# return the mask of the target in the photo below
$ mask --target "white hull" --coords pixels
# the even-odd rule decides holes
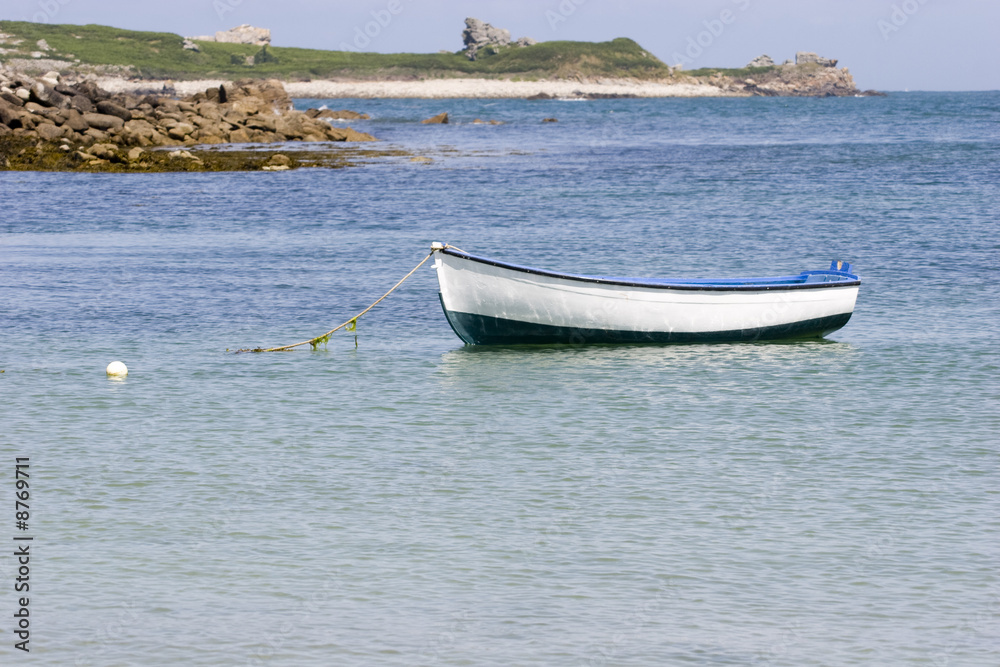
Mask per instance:
[[[622,280],[566,276],[495,263],[449,251],[437,252],[435,265],[443,308],[457,334],[469,343],[509,342],[682,342],[700,340],[750,340],[802,336],[819,336],[843,326],[852,314],[859,288],[857,284],[838,285],[824,280],[795,285],[723,285],[715,284],[639,285]]]

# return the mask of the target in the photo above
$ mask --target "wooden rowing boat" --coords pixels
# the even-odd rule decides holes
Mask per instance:
[[[577,275],[527,267],[467,253],[437,242],[433,248],[443,310],[455,333],[465,342],[472,345],[623,343],[678,343],[751,341],[822,337],[843,327],[851,317],[861,281],[847,262],[834,261],[829,270],[807,271],[791,276],[754,278],[681,280],[660,278],[630,278]]]

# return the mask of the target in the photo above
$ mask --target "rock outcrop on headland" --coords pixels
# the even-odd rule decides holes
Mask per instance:
[[[834,59],[830,59],[822,57],[815,53],[811,52],[797,52],[795,62],[796,65],[816,64],[822,67],[836,67],[838,60]]]
[[[494,49],[510,46],[512,42],[510,30],[497,28],[488,23],[475,18],[470,17],[465,20],[466,27],[462,33],[465,54],[471,60],[475,61],[480,50],[490,47]],[[512,43],[518,47],[525,47],[537,44],[536,40],[529,37],[522,37]]]
[[[88,81],[65,85],[54,72],[38,80],[0,70],[0,136],[31,137],[79,148],[100,144],[130,147],[189,146],[201,144],[239,143],[268,143],[290,141],[375,141],[373,136],[346,128],[332,127],[317,109],[315,113],[295,111],[280,81],[243,80],[209,89],[181,100],[151,95],[110,94]]]
[[[224,43],[245,44],[260,46],[267,46],[271,44],[271,34],[269,29],[255,27],[248,24],[243,24],[226,31],[218,31],[212,36],[193,36],[185,39],[196,41],[203,41]]]
[[[761,55],[750,62],[745,68],[750,71],[742,74],[730,71],[713,73],[706,82],[729,94],[746,94],[754,96],[768,96],[829,97],[882,95],[875,91],[862,91],[858,89],[848,68],[837,68],[837,60],[822,57],[812,52],[797,52],[796,62],[786,61],[781,65],[776,65],[768,55]]]

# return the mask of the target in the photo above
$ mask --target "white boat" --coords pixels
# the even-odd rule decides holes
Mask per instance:
[[[834,261],[829,270],[807,271],[791,276],[755,278],[681,280],[657,278],[632,278],[576,275],[527,267],[470,254],[437,242],[432,245],[443,310],[455,333],[466,343],[475,345],[621,343],[674,343],[750,341],[822,337],[843,327],[852,315],[861,282],[848,262]]]

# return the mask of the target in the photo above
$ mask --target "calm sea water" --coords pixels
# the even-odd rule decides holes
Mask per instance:
[[[884,99],[629,100],[587,102],[330,100],[329,107],[366,110],[374,120],[352,124],[433,163],[394,158],[353,169],[250,174],[109,175],[0,173],[0,440],[4,554],[14,545],[13,458],[31,457],[31,663],[42,665],[1000,665],[1000,388],[996,337],[1000,316],[1000,94],[896,94]],[[864,279],[854,319],[826,342],[660,347],[463,348],[438,306],[434,273],[428,267],[325,350],[237,357],[226,348],[290,343],[319,334],[363,308],[420,260],[433,240],[519,263],[577,272],[695,276],[794,273],[847,258]],[[15,559],[0,560],[1,663],[14,664]],[[107,380],[103,367],[118,358],[131,369],[125,381]],[[449,110],[451,126],[422,126],[416,121]],[[474,117],[506,125],[473,126]]]

